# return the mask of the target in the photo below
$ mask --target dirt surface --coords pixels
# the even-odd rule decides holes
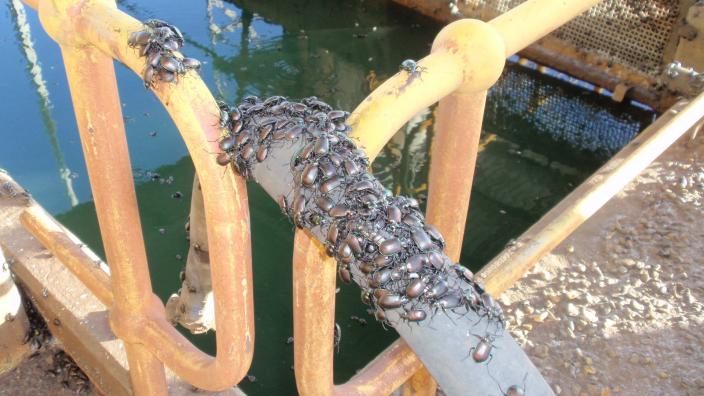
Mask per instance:
[[[704,135],[693,139],[688,134],[666,152],[623,191],[534,268],[532,272],[500,298],[506,309],[510,329],[558,395],[704,395],[704,229]]]
[[[56,347],[45,348],[26,359],[20,366],[0,377],[0,395],[29,396],[42,395],[40,396],[99,395],[89,383],[85,381],[85,377],[65,353]]]
[[[22,292],[25,308],[29,322],[29,330],[25,340],[30,346],[32,353],[15,369],[0,376],[0,396],[7,395],[17,396],[32,395],[53,396],[76,395],[98,395],[85,375],[71,358],[58,347],[44,320],[30,301],[26,298],[26,293]]]

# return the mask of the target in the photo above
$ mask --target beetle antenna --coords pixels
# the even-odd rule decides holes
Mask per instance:
[[[506,391],[505,393],[498,380],[492,375],[490,370],[489,369],[489,365],[486,365],[486,369],[488,374],[496,384],[499,388],[500,391],[502,395],[506,395]]]

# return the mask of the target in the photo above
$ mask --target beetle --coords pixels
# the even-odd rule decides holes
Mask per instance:
[[[227,135],[221,139],[218,144],[219,148],[224,152],[232,151],[236,144],[236,142],[235,137],[232,135]]]
[[[400,316],[404,319],[405,319],[410,322],[419,322],[425,320],[427,316],[426,312],[422,310],[416,309],[405,312]]]
[[[420,296],[426,288],[426,284],[421,278],[417,278],[408,283],[405,291],[406,295],[410,298],[414,298]]]
[[[319,169],[317,165],[312,163],[309,163],[304,167],[301,178],[301,183],[306,186],[312,186],[315,182],[317,178]]]
[[[223,152],[224,153],[219,153],[216,158],[216,163],[217,161],[218,165],[225,166],[231,163],[232,159],[229,153]]]
[[[407,302],[407,300],[404,296],[393,294],[388,294],[381,297],[376,303],[382,308],[387,309],[393,308],[397,308],[401,306]]]
[[[421,73],[426,72],[427,68],[418,64],[419,63],[412,59],[405,59],[401,64],[398,70],[407,72],[409,75],[409,80],[416,77],[421,75]]]
[[[493,356],[492,351],[494,347],[493,342],[495,337],[491,335],[486,335],[483,337],[475,334],[471,334],[480,339],[476,346],[470,347],[469,354],[475,362],[480,363],[484,362],[488,360],[490,361]]]
[[[462,278],[469,283],[473,282],[474,276],[474,275],[471,270],[459,264],[454,264],[453,268],[459,277]]]
[[[499,387],[500,393],[501,391],[502,396],[525,396],[526,382],[527,377],[528,373],[525,374],[523,380],[523,386],[515,385],[511,385],[505,392],[501,386],[495,378],[489,373],[490,376]]]
[[[428,251],[435,247],[429,236],[423,229],[419,228],[415,228],[412,232],[412,236],[413,240],[418,248],[422,251]]]
[[[517,385],[511,385],[507,390],[505,393],[505,396],[525,396],[525,389]]]
[[[433,306],[437,309],[442,309],[443,311],[461,306],[464,302],[463,296],[459,292],[455,291],[456,292],[449,293],[433,302]]]
[[[422,254],[417,254],[408,258],[404,266],[405,271],[412,273],[416,273],[422,270],[424,264],[428,263],[428,259],[426,255]]]
[[[483,306],[485,313],[489,320],[496,320],[501,328],[505,327],[505,317],[502,309],[498,303],[485,291],[481,285],[475,283],[474,286],[479,294],[479,299]]]
[[[448,289],[448,284],[443,278],[439,278],[435,284],[425,291],[425,297],[431,299],[439,299],[447,293]]]
[[[258,162],[261,162],[265,160],[268,154],[268,149],[270,148],[266,145],[260,145],[256,152],[256,158]]]
[[[201,65],[201,62],[196,59],[186,57],[181,60],[183,66],[187,69],[191,69],[196,70],[200,69]]]
[[[341,265],[338,270],[338,274],[341,280],[346,284],[350,284],[352,280],[352,275],[347,265],[341,266],[343,265]]]
[[[143,30],[136,32],[132,32],[128,40],[128,45],[131,47],[142,46],[147,44],[150,40],[152,36],[148,31]]]
[[[386,256],[388,256],[401,251],[402,247],[401,242],[396,238],[392,238],[386,240],[380,244],[379,249],[380,253]]]

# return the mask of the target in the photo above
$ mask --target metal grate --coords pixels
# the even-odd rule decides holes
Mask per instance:
[[[536,131],[537,135],[529,139],[534,140],[540,135],[565,143],[578,150],[592,153],[603,158],[609,158],[622,148],[640,131],[652,122],[653,113],[648,110],[631,107],[604,106],[607,97],[596,95],[584,95],[580,88],[546,75],[541,75],[536,72],[514,65],[506,68],[501,78],[490,91],[487,104],[489,108],[485,115],[485,122],[489,128],[508,131],[519,130],[518,135],[523,134],[520,129]]]
[[[620,64],[656,77],[663,71],[663,53],[675,27],[680,10],[679,0],[605,0],[588,11],[556,31],[552,36],[566,42],[581,52],[594,53],[615,64]],[[484,15],[499,15],[526,1],[524,0],[470,0],[464,3],[474,12],[479,11]]]

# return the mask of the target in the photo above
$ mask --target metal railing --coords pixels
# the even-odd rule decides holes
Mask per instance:
[[[142,28],[142,23],[117,9],[114,3],[106,0],[82,2],[71,0],[24,0],[38,11],[42,25],[62,50],[111,275],[93,267],[93,261],[53,224],[42,220],[42,216],[29,210],[22,215],[23,224],[85,283],[109,309],[112,331],[125,342],[134,393],[149,395],[166,394],[164,364],[192,385],[211,391],[231,387],[244,377],[252,360],[254,340],[251,259],[248,204],[244,179],[229,171],[225,177],[209,152],[216,152],[220,132],[216,102],[200,78],[190,76],[175,84],[161,84],[153,89],[177,125],[191,154],[202,188],[211,264],[217,328],[217,354],[214,358],[198,350],[172,327],[165,318],[164,307],[152,292],[112,59],[116,59],[140,75],[144,60],[127,45],[129,34]],[[465,19],[449,25],[436,37],[431,54],[418,62],[425,70],[415,84],[409,84],[407,75],[397,74],[374,91],[352,114],[353,135],[372,160],[393,134],[416,112],[440,100],[429,181],[430,185],[427,218],[444,233],[449,257],[458,260],[471,189],[487,89],[499,78],[506,57],[521,49],[599,1],[532,0],[488,23]],[[386,395],[405,383],[404,395],[432,394],[435,383],[410,348],[399,339],[346,384],[333,385],[333,340],[336,266],[307,232],[297,231],[293,258],[295,363],[297,386],[302,395]],[[559,208],[570,221],[555,220],[559,230],[541,234],[534,242],[511,256],[501,256],[478,275],[495,296],[519,279],[540,257],[565,237],[680,135],[703,113],[701,96],[673,120],[664,139],[649,141],[636,153],[638,166],[624,161],[624,171],[610,170],[609,183],[577,204]],[[464,209],[463,213],[445,211],[447,207]]]

